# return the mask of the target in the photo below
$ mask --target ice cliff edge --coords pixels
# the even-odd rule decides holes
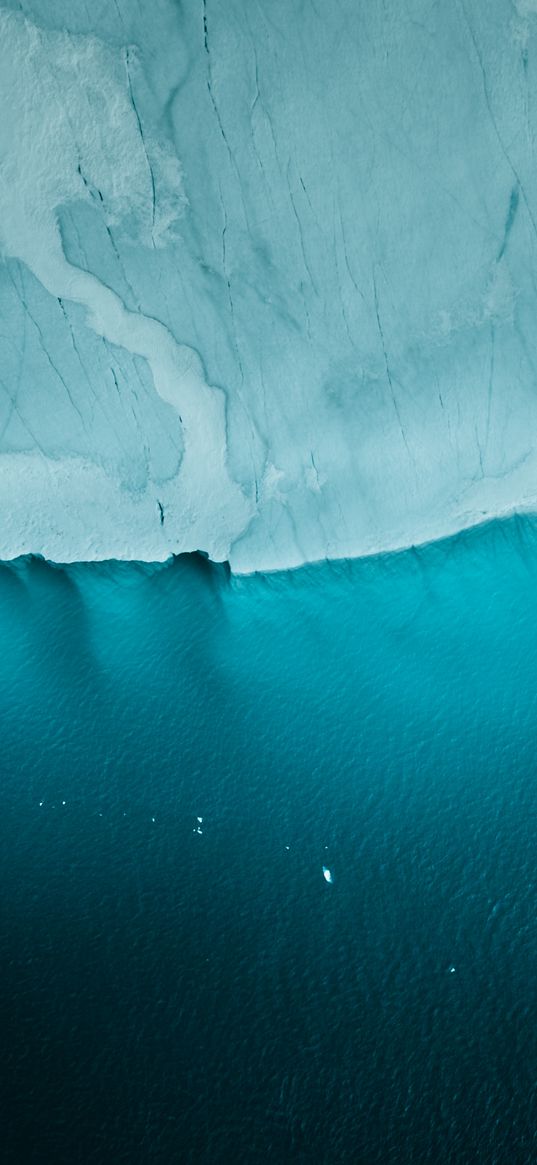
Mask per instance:
[[[58,561],[108,557],[156,560],[197,548],[242,570],[279,568],[318,558],[359,555],[436,538],[501,512],[537,508],[537,0],[456,0],[450,5],[411,0],[158,0],[146,5],[130,0],[87,6],[84,0],[17,0],[0,6],[0,550],[1,559],[34,552]]]

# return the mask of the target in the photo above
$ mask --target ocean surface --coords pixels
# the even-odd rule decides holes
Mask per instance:
[[[115,563],[59,568],[28,559],[0,568],[1,849],[2,1123],[0,1154],[4,1165],[103,1163],[309,1163],[528,1163],[537,1161],[537,523],[528,519],[492,524],[444,543],[383,558],[310,567],[286,574],[235,579],[196,555],[156,568]]]

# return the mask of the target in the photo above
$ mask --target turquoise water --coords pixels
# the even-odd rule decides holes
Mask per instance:
[[[29,559],[0,569],[2,764],[1,858],[3,891],[1,945],[4,986],[5,1162],[366,1162],[529,1162],[537,1160],[537,524],[519,520],[491,525],[449,542],[382,559],[311,567],[286,575],[234,579],[194,555],[157,569],[115,564],[54,568]]]

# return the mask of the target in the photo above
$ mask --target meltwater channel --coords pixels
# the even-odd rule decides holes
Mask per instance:
[[[195,555],[158,568],[116,563],[55,568],[38,560],[21,560],[0,569],[2,967],[5,992],[2,1045],[5,1102],[2,1161],[17,1163],[257,1163],[515,1163],[537,1161],[537,522],[517,519],[492,524],[441,544],[378,559],[309,567],[288,574],[234,578]]]

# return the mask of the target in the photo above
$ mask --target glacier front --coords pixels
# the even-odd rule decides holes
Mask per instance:
[[[284,0],[93,0],[13,0],[0,6],[0,250],[1,359],[0,380],[0,558],[35,552],[56,561],[102,558],[162,559],[196,548],[240,571],[285,568],[307,561],[372,553],[437,538],[500,514],[537,509],[537,0]]]

